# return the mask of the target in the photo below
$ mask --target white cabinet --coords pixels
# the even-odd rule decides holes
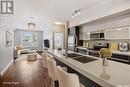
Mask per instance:
[[[79,39],[82,40],[90,40],[90,34],[88,33],[81,33],[83,34],[79,34]]]
[[[83,40],[83,34],[79,34],[79,40]]]
[[[106,20],[105,27],[106,29],[110,29],[124,26],[130,26],[130,17],[121,19],[119,18],[107,21]]]
[[[122,27],[124,28],[119,28],[107,30],[105,32],[105,39],[130,39],[130,27]]]
[[[90,40],[90,34],[89,32],[90,28],[89,30],[90,26],[86,25],[85,25],[81,27],[80,28],[79,40]]]

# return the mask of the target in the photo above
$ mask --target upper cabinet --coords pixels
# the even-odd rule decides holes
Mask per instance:
[[[105,29],[110,29],[120,27],[126,26],[130,26],[130,17],[125,18],[121,18],[119,17],[114,19],[108,20],[105,22]],[[123,15],[123,17],[124,17],[124,16]]]
[[[90,40],[90,34],[88,30],[89,30],[89,26],[82,26],[84,27],[80,27],[79,32],[80,32],[79,35],[79,40]]]
[[[79,34],[79,39],[82,40],[90,40],[90,34],[88,33],[81,33],[83,34]]]
[[[80,38],[78,39],[83,40],[90,40],[90,35],[86,33],[94,32],[95,31],[99,32],[97,31],[103,31],[101,30],[105,31],[105,39],[130,39],[130,27],[129,29],[130,25],[130,12],[128,13],[121,13],[115,14],[105,17],[89,22],[80,26],[81,28],[80,27],[80,32],[79,36]]]
[[[130,39],[130,27],[121,27],[123,28],[119,28],[107,30],[105,32],[105,39]]]

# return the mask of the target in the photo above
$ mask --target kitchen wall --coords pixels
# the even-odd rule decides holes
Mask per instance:
[[[6,38],[5,35],[6,37],[5,32],[7,31],[11,32],[13,37],[14,24],[13,26],[14,21],[14,17],[0,17],[0,72],[2,72],[8,65],[13,59],[13,45],[9,47],[6,47]]]

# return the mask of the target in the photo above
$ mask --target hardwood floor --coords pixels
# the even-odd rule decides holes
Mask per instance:
[[[9,69],[2,78],[2,85],[0,87],[49,87],[47,83],[48,79],[49,79],[48,74],[47,68],[46,70],[44,67],[43,61],[44,60],[40,59],[36,61],[22,61],[14,62]]]

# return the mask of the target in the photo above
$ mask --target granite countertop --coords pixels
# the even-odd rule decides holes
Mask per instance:
[[[117,87],[121,85],[129,85],[128,87],[130,87],[130,69],[130,65],[117,62],[109,60],[108,61],[108,66],[105,66],[105,68],[102,64],[102,59],[101,59],[97,57],[90,56],[88,57],[92,57],[97,59],[99,59],[88,63],[82,63],[75,60],[71,58],[65,58],[62,54],[66,51],[63,51],[59,52],[55,50],[50,50],[52,51],[48,51],[51,55],[55,56],[57,59],[74,69],[88,78],[92,80],[100,85],[104,87]]]

